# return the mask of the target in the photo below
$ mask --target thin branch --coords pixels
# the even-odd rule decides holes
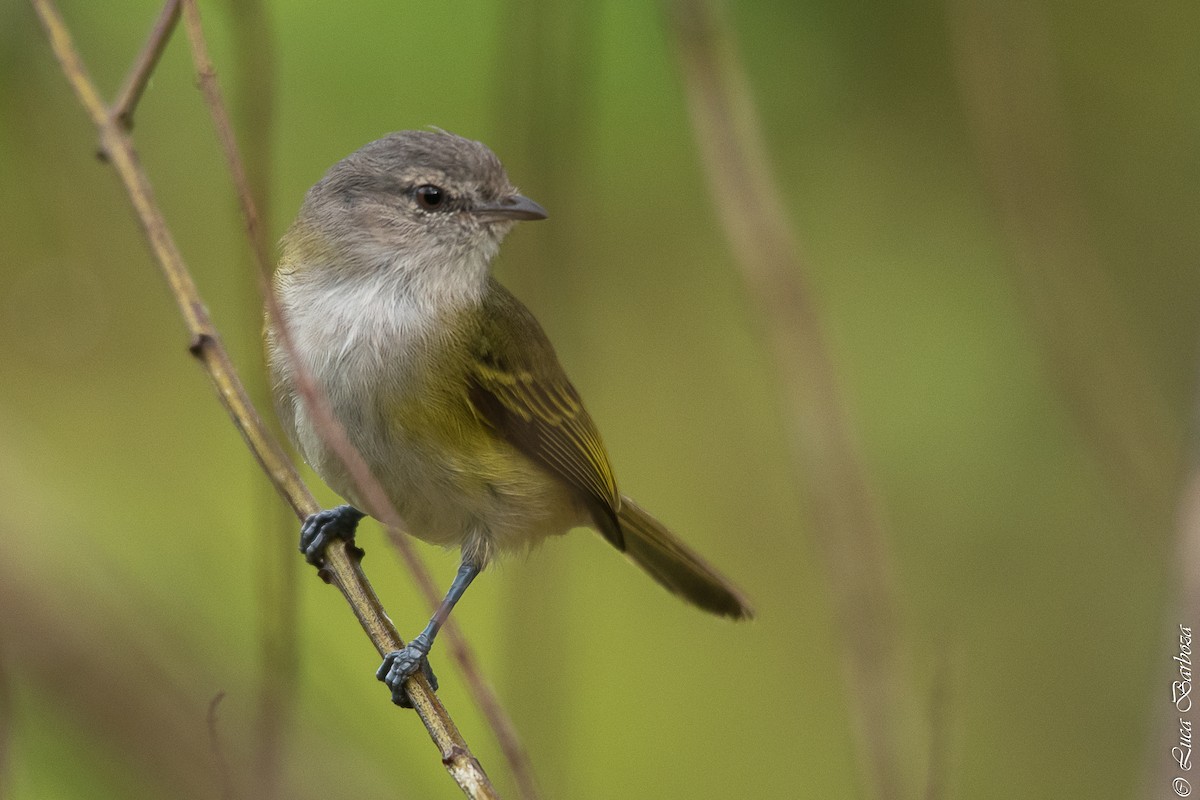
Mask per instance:
[[[675,0],[669,3],[669,24],[684,81],[693,128],[712,197],[738,267],[768,337],[788,407],[795,483],[808,493],[814,518],[813,529],[843,637],[841,643],[861,760],[873,797],[891,799],[911,796],[900,751],[902,684],[900,620],[887,534],[849,419],[798,243],[788,224],[780,191],[773,177],[742,65],[713,1]]]
[[[273,291],[269,287],[270,264],[251,187],[230,118],[208,50],[196,0],[183,0],[184,21],[201,90],[210,111],[246,224],[258,267],[259,281],[273,324],[280,333],[283,346],[294,364],[303,364],[297,357]],[[310,410],[316,407],[315,417],[336,453],[352,472],[356,484],[368,497],[372,508],[382,510],[390,541],[399,552],[431,610],[439,606],[442,595],[428,569],[413,547],[410,540],[400,529],[403,525],[382,488],[333,416],[327,400],[314,385],[311,374],[303,375],[301,391]],[[460,628],[451,617],[440,632],[451,656],[457,663],[465,684],[493,731],[523,796],[528,800],[535,800],[539,795],[531,762],[517,731],[495,692],[478,667],[478,662]]]
[[[101,150],[118,174],[137,215],[154,256],[167,281],[193,340],[189,350],[203,363],[227,412],[272,483],[301,519],[320,509],[276,440],[268,432],[248,398],[166,224],[127,132],[115,121],[88,75],[63,19],[51,0],[31,0],[65,76],[99,133]],[[444,766],[469,798],[498,798],[493,786],[423,675],[419,673],[405,685],[417,711],[440,752]],[[341,591],[380,655],[402,647],[403,642],[365,577],[352,550],[343,542],[335,542],[326,552],[324,575]]]
[[[133,114],[179,19],[180,11],[180,0],[167,0],[161,13],[127,77],[112,108],[112,112],[119,125],[127,131],[132,130]]]

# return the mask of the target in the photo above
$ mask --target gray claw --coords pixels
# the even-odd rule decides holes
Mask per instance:
[[[419,637],[402,648],[387,654],[376,674],[377,679],[386,684],[391,690],[393,703],[402,707],[411,708],[413,704],[404,685],[406,680],[421,669],[434,690],[438,690],[438,682],[428,662],[427,651]]]
[[[325,510],[309,516],[302,525],[299,548],[309,563],[319,567],[323,562],[325,549],[333,539],[340,538],[352,543],[357,525],[364,515],[361,511],[349,505],[344,505]]]

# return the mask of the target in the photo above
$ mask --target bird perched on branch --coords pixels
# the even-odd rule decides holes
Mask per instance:
[[[285,238],[273,285],[287,335],[281,335],[280,321],[268,318],[268,351],[277,408],[289,437],[308,463],[348,504],[311,516],[302,527],[301,550],[318,566],[331,537],[351,538],[364,513],[386,518],[386,510],[373,507],[330,441],[321,417],[306,405],[297,384],[306,373],[411,535],[432,543],[461,548],[462,563],[454,582],[427,627],[401,650],[388,654],[377,676],[391,688],[394,702],[408,704],[403,682],[418,669],[428,670],[426,657],[440,627],[475,576],[495,557],[578,527],[592,527],[664,587],[706,611],[738,619],[753,615],[744,595],[657,520],[620,492],[597,429],[538,322],[527,308],[493,278],[490,267],[503,239],[518,221],[545,219],[543,208],[514,189],[497,157],[483,144],[441,131],[404,131],[374,141],[335,164],[309,192]]]

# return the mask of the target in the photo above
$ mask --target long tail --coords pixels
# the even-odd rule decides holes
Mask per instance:
[[[658,521],[627,497],[623,497],[618,519],[624,535],[625,553],[661,585],[691,603],[709,612],[738,619],[753,617],[754,612],[742,592],[713,568]]]

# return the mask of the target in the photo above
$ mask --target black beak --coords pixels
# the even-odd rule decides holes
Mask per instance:
[[[493,203],[478,205],[471,209],[471,213],[484,222],[508,221],[528,221],[545,219],[548,215],[544,208],[537,203],[522,195],[517,194],[504,197]]]

